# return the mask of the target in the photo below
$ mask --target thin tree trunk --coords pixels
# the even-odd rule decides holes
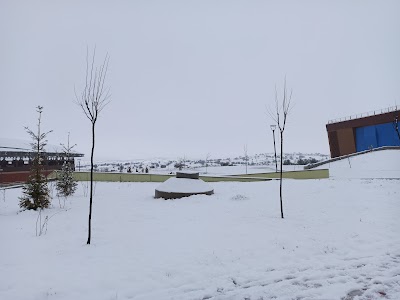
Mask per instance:
[[[275,130],[273,130],[273,137],[274,147],[275,159],[276,171],[277,173],[277,162],[276,149],[275,134]]]
[[[88,230],[88,237],[87,244],[90,244],[91,240],[91,223],[92,209],[93,189],[93,171],[94,163],[93,158],[94,158],[95,138],[95,123],[92,123],[92,140],[91,159],[91,164],[90,183],[90,204],[89,211]]]
[[[37,142],[37,154],[36,152],[37,159],[36,176],[36,180],[37,182],[41,182],[41,178],[40,159],[40,139],[41,133],[40,129],[41,121],[41,112],[39,111],[38,130],[38,134],[36,144]],[[38,197],[34,197],[37,198],[33,200],[35,207],[39,207],[41,206]]]
[[[280,165],[280,202],[281,214],[281,218],[284,218],[283,209],[282,192],[282,171],[283,153],[283,131],[281,131],[280,134],[281,140],[281,144]]]

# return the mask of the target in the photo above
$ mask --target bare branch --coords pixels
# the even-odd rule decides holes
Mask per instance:
[[[269,107],[267,107],[267,112],[269,116],[274,122],[275,123],[277,123],[278,122],[276,116],[276,112],[272,109]]]

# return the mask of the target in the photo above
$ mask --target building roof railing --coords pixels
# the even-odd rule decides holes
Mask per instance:
[[[33,157],[37,154],[34,151],[27,149],[16,148],[0,147],[0,158],[13,157]],[[42,152],[41,152],[43,156],[48,157],[65,157],[66,155],[65,153],[59,152],[52,152],[44,151]],[[75,152],[71,152],[68,157],[82,157],[85,155],[80,153]]]
[[[398,105],[390,107],[384,109],[371,111],[359,114],[348,116],[331,120],[328,121],[328,124],[337,123],[351,120],[359,118],[367,117],[377,115],[386,113],[391,112],[398,111],[400,108]]]
[[[5,138],[0,137],[0,158],[5,157],[32,157],[35,155],[36,151],[31,148],[31,143],[28,141],[15,139]],[[49,157],[61,157],[66,156],[63,150],[64,147],[47,144],[43,152],[42,150],[42,155]],[[75,151],[71,151],[69,155],[71,157],[83,157],[84,155]]]

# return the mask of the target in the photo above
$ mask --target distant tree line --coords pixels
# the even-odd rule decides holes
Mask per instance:
[[[318,160],[314,158],[300,158],[296,161],[298,162],[293,162],[289,159],[285,159],[283,162],[284,165],[306,165],[316,163],[318,162]]]

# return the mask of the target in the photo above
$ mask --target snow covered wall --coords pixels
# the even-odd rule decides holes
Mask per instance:
[[[362,154],[353,156],[340,160],[324,164],[317,167],[316,169],[329,169],[330,177],[337,178],[359,178],[357,179],[377,178],[400,179],[400,149],[388,149],[386,150],[369,152]]]

